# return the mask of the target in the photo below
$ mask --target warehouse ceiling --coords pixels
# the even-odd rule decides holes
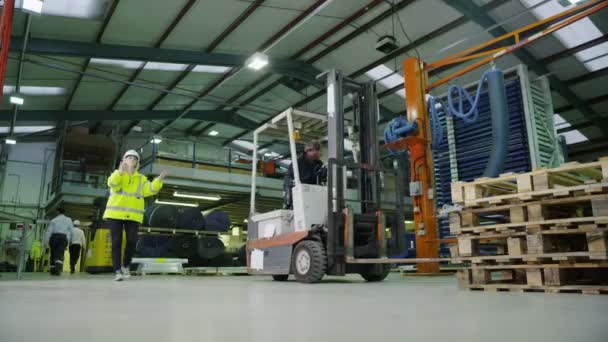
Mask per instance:
[[[31,136],[36,126],[53,126],[60,120],[89,127],[95,133],[108,134],[113,128],[130,137],[155,134],[196,139],[220,146],[229,146],[235,139],[250,140],[252,129],[290,106],[324,113],[326,100],[315,77],[320,71],[336,68],[358,81],[378,80],[383,110],[389,116],[404,112],[401,63],[407,56],[418,55],[429,62],[462,50],[565,9],[570,2],[566,0],[394,0],[268,0],[264,1],[230,0],[149,0],[144,2],[131,0],[80,0],[69,5],[67,0],[44,0],[43,15],[31,16],[30,38],[24,39],[29,16],[22,12],[15,13],[12,39],[4,93],[14,92],[20,61],[20,50],[27,41],[20,82],[25,101],[17,117],[17,133]],[[604,10],[526,48],[521,53],[501,58],[496,64],[504,69],[523,63],[528,65],[532,78],[546,76],[550,78],[560,134],[566,134],[575,156],[580,158],[608,147],[608,126],[602,117],[608,117],[608,11]],[[244,60],[256,52],[265,52],[270,58],[270,67],[257,71],[242,67]],[[377,38],[387,34],[395,35],[400,49],[388,55],[374,49]],[[9,123],[12,109],[5,95],[2,104],[5,128]],[[457,83],[464,84],[475,81],[483,70],[464,75]],[[458,70],[454,68],[432,76],[436,79]],[[262,141],[271,149],[276,147],[269,141]],[[445,87],[435,90],[440,95]]]

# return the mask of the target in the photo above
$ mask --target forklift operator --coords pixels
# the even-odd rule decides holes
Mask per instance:
[[[325,181],[327,176],[327,170],[320,159],[321,155],[321,146],[319,140],[313,140],[306,144],[303,155],[298,158],[298,169],[301,183],[306,184],[319,184]],[[290,165],[285,176],[283,192],[284,196],[284,209],[292,209],[293,204],[292,193],[292,189],[295,184],[294,178],[293,165]]]

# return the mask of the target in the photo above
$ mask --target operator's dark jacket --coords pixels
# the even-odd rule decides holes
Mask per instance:
[[[314,160],[307,158],[305,153],[298,158],[298,165],[300,180],[302,184],[317,184],[319,178],[323,178],[323,162],[320,160]],[[294,185],[294,179],[293,164],[288,167],[287,173],[284,179],[284,207],[290,209],[292,208],[292,188]]]

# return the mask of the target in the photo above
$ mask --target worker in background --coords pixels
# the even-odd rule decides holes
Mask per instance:
[[[298,166],[300,182],[304,184],[319,184],[325,181],[327,176],[327,171],[320,159],[321,155],[321,145],[318,140],[314,140],[306,144],[303,155],[298,158]],[[292,189],[295,184],[295,178],[293,170],[293,165],[290,165],[284,180],[284,209],[292,209],[293,205]]]
[[[143,222],[144,208],[144,197],[155,195],[161,190],[166,171],[162,171],[158,177],[151,182],[144,176],[138,173],[140,158],[139,154],[134,150],[129,150],[124,155],[117,170],[112,173],[107,182],[110,189],[110,194],[103,217],[107,222],[111,232],[113,270],[115,274],[114,281],[121,281],[130,277],[129,267],[136,247],[139,225]],[[126,237],[126,247],[124,253],[124,258],[121,254],[123,231]]]
[[[72,220],[69,217],[65,216],[65,210],[62,208],[58,208],[58,216],[51,220],[47,228],[44,240],[44,246],[50,246],[50,256],[49,263],[50,273],[57,276],[61,274],[63,267],[63,265],[65,250],[69,243],[71,237],[73,226]]]
[[[74,228],[72,229],[71,242],[69,249],[70,257],[70,268],[71,274],[75,274],[75,267],[81,255],[81,251],[86,247],[86,241],[84,231],[80,227],[80,220],[74,220],[73,223]]]

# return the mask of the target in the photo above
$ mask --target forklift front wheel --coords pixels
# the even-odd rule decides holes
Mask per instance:
[[[368,282],[379,282],[384,280],[389,274],[391,269],[391,265],[383,265],[375,267],[371,264],[368,269],[359,274]]]
[[[298,282],[307,283],[315,283],[320,281],[323,277],[326,271],[327,263],[327,258],[325,250],[323,246],[320,242],[309,240],[305,240],[297,244],[294,251],[292,259],[292,269],[296,279]]]

